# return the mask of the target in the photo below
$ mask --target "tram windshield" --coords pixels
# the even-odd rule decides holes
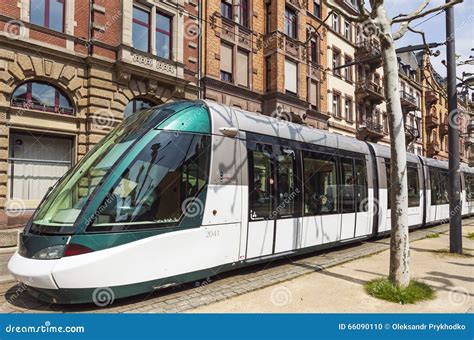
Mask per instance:
[[[53,232],[60,233],[73,231],[73,226],[81,212],[95,194],[105,182],[107,178],[123,157],[132,149],[134,145],[159,124],[179,112],[197,106],[196,102],[180,102],[163,105],[137,113],[129,117],[90,151],[58,184],[44,200],[32,219],[32,230],[39,232]],[[131,191],[126,188],[132,183],[131,179],[127,184],[124,180],[116,190],[117,196],[122,198]],[[140,176],[147,174],[138,169],[129,169],[130,176],[139,176],[136,171],[140,171]],[[149,157],[164,157],[155,154]],[[154,151],[156,152],[163,149],[158,147]],[[139,168],[144,168],[136,163]],[[148,175],[152,176],[149,169]]]

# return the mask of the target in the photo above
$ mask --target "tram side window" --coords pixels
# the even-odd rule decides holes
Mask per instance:
[[[447,172],[433,169],[430,169],[431,198],[431,204],[436,205],[449,204],[448,189],[448,176]]]
[[[418,169],[416,165],[414,166],[408,166],[407,170],[408,190],[408,206],[411,207],[419,207],[420,205],[420,189],[419,182]]]
[[[474,201],[474,175],[470,174],[465,174],[466,190],[466,200],[470,202]]]
[[[187,199],[195,197],[208,181],[208,171],[210,156],[210,136],[183,133],[178,135],[170,132],[162,131],[142,150],[131,164],[127,167],[97,210],[98,214],[90,231],[105,230],[111,231],[120,230],[127,226],[132,228],[136,226],[153,227],[176,225],[184,214],[183,205]]]
[[[261,143],[251,144],[248,151],[249,169],[249,202],[250,220],[263,220],[272,217],[273,192],[272,159],[272,147]]]
[[[355,180],[353,170],[353,159],[341,159],[342,173],[342,182],[341,186],[340,191],[342,202],[342,213],[348,213],[355,212],[355,203],[356,205],[355,198],[356,195],[355,190]]]
[[[276,157],[277,165],[277,207],[275,212],[281,217],[289,217],[295,215],[300,215],[301,210],[300,206],[301,206],[299,183],[297,178],[296,157],[296,151],[286,147],[280,147],[276,149],[277,153]]]
[[[337,173],[336,160],[329,156],[324,156],[309,152],[304,152],[303,158],[304,170],[305,195],[304,198],[304,211],[305,215],[316,215],[337,213]]]
[[[366,162],[363,160],[355,160],[355,168],[356,176],[355,180],[357,197],[356,202],[357,212],[363,212],[368,210],[368,201],[367,203],[368,195],[368,184],[367,173]]]

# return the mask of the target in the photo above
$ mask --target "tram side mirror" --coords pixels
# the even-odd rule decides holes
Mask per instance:
[[[232,138],[236,137],[239,131],[237,128],[231,127],[222,127],[218,129],[224,136]]]

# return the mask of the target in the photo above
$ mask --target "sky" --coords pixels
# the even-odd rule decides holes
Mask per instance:
[[[456,39],[455,43],[456,53],[461,56],[459,60],[465,60],[474,55],[474,51],[470,51],[474,46],[474,0],[464,0],[464,2],[454,6],[455,10],[455,34]],[[443,12],[435,17],[436,12],[412,22],[411,27],[425,32],[427,42],[443,42],[446,40],[445,23],[445,13]],[[385,4],[387,11],[391,17],[401,14],[409,14],[421,4],[423,0],[385,0]],[[446,67],[442,64],[442,60],[446,60],[446,45],[433,49],[441,52],[440,56],[436,57],[432,57],[432,63],[436,71],[442,76],[446,76]],[[412,45],[422,44],[422,40],[421,35],[411,32],[407,32],[405,36],[397,42],[397,47]],[[474,73],[474,65],[457,66],[457,74],[461,77],[462,71]],[[426,9],[437,7],[445,3],[445,0],[432,0]],[[426,21],[429,17],[433,17]]]

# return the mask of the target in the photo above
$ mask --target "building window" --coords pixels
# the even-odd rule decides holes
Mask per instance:
[[[166,59],[170,59],[171,55],[172,38],[172,18],[160,13],[156,13],[156,46],[157,56]]]
[[[133,8],[132,40],[132,46],[136,49],[145,52],[150,52],[150,14],[149,12],[135,6]]]
[[[319,82],[311,81],[310,79],[309,83],[308,98],[308,100],[314,110],[319,111],[319,97],[320,99],[319,90],[320,92],[319,86]]]
[[[321,9],[320,0],[316,0],[312,3],[314,3],[314,8],[313,12],[314,16],[318,17],[316,18],[321,18]]]
[[[318,40],[311,40],[310,44],[310,48],[311,62],[314,64],[319,64],[319,44]]]
[[[286,92],[293,94],[297,94],[297,81],[298,77],[297,74],[297,70],[298,68],[296,63],[290,60],[286,59],[285,62],[285,86]]]
[[[124,116],[125,118],[133,114],[133,113],[141,111],[149,108],[155,105],[151,102],[147,100],[143,99],[132,99],[127,105],[124,110]]]
[[[30,3],[30,22],[37,25],[61,32],[64,32],[64,24],[65,4],[64,0],[31,0]]]
[[[285,12],[285,34],[290,37],[296,39],[297,37],[298,24],[297,21],[297,14],[293,11],[286,7]]]
[[[345,117],[348,122],[353,122],[353,103],[351,99],[346,98],[345,101]]]
[[[11,106],[20,107],[28,109],[44,111],[70,115],[74,115],[74,109],[69,99],[57,88],[46,83],[38,82],[28,82],[17,87],[13,93],[11,101]]]
[[[30,201],[30,203],[39,203],[50,187],[54,185],[67,171],[72,166],[73,154],[74,150],[72,138],[50,135],[42,133],[36,134],[30,131],[26,133],[12,131],[10,134],[10,140],[8,166],[9,185],[8,190],[10,204],[13,206],[16,200]],[[9,205],[7,201],[7,210]]]
[[[336,117],[341,118],[341,95],[338,93],[334,93],[333,91],[333,103],[332,107],[333,115]]]
[[[269,56],[268,55],[265,59],[265,75],[266,91],[268,91],[272,90],[272,76],[271,57]]]
[[[220,62],[221,68],[220,72],[221,78],[222,81],[231,82],[233,82],[233,47],[229,45],[225,44],[221,44],[221,51]]]
[[[265,26],[266,34],[268,34],[272,31],[271,28],[271,19],[272,15],[271,8],[271,2],[265,4],[265,14],[266,12],[265,21]]]
[[[245,87],[249,87],[249,53],[245,51],[239,50],[237,52],[237,59],[236,61],[238,66],[236,70],[237,85],[243,86]]]
[[[240,0],[239,9],[239,24],[245,27],[249,27],[249,13],[248,0]]]
[[[346,20],[344,20],[344,36],[347,40],[351,41],[352,36],[351,32],[351,29],[350,22]]]
[[[233,15],[232,6],[232,0],[221,0],[221,13],[222,17],[232,20]]]
[[[332,25],[335,32],[340,33],[340,29],[339,16],[338,14],[333,12],[332,17],[333,15],[333,21]]]
[[[351,82],[352,82],[353,78],[352,71],[352,66],[346,66],[344,69],[344,76],[346,81]],[[352,59],[348,57],[345,58],[345,63],[346,65],[352,62]]]
[[[332,59],[333,75],[341,76],[340,75],[341,73],[340,69],[335,69],[340,66],[341,52],[333,49],[333,61]]]

